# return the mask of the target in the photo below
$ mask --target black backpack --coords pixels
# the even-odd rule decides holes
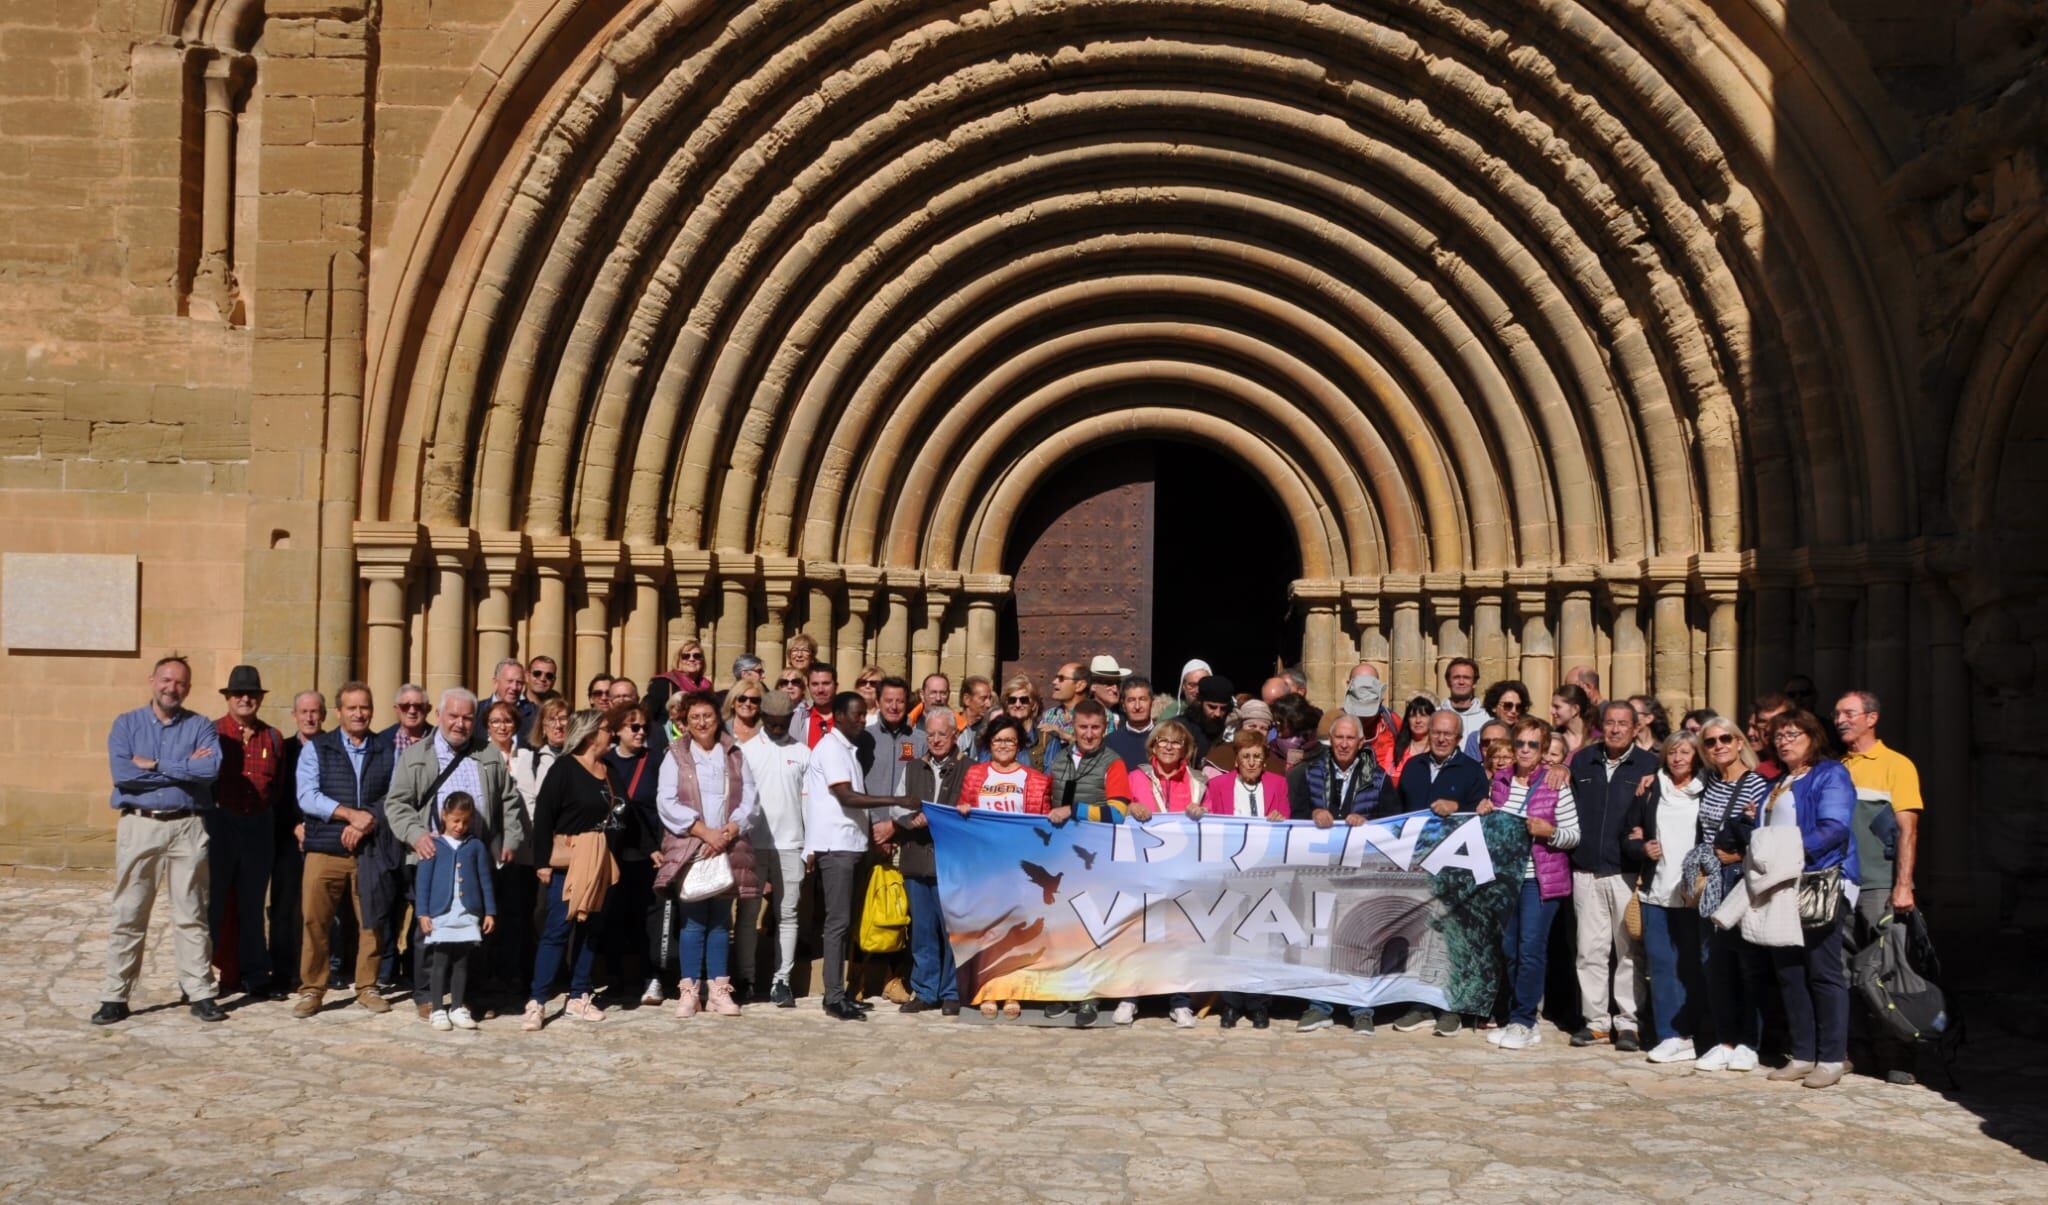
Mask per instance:
[[[1917,910],[1900,915],[1888,912],[1879,919],[1873,939],[1850,957],[1851,988],[1867,1007],[1876,1025],[1885,1033],[1903,1042],[1947,1043],[1953,1037],[1960,1037],[1960,1027],[1940,983],[1941,969],[1922,915]]]

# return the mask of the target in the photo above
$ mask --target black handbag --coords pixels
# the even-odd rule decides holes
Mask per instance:
[[[1840,867],[1813,872],[1802,873],[1798,887],[1798,906],[1802,927],[1809,932],[1824,931],[1836,925],[1840,919],[1843,896]]]

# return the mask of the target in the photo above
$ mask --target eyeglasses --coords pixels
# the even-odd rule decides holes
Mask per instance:
[[[1497,710],[1503,712],[1518,712],[1522,710],[1524,704],[1510,699],[1503,699],[1497,705]]]
[[[1787,727],[1777,732],[1773,737],[1773,741],[1780,744],[1795,740],[1799,740],[1807,738],[1805,732],[1795,727]]]
[[[1532,740],[1517,740],[1513,742],[1513,747],[1516,749],[1540,750],[1543,746],[1543,742]]]
[[[1709,747],[1717,747],[1734,744],[1737,738],[1731,734],[1724,733],[1716,735],[1702,737],[1703,744]]]
[[[1157,747],[1164,748],[1182,748],[1186,747],[1186,742],[1176,739],[1163,739],[1156,742]]]

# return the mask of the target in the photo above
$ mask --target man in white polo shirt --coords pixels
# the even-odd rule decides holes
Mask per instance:
[[[825,985],[824,1012],[840,1020],[865,1020],[864,1006],[845,996],[846,943],[854,909],[857,873],[870,841],[869,809],[899,807],[908,801],[904,797],[866,794],[863,773],[852,741],[844,734],[864,731],[866,703],[858,693],[841,692],[831,699],[832,724],[813,747],[806,775],[803,849],[807,866],[817,870],[825,914],[822,929],[822,956]]]

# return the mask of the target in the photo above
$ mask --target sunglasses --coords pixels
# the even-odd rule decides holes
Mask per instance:
[[[803,686],[803,679],[799,677],[785,677],[778,680],[778,686]]]
[[[1498,703],[1497,710],[1505,712],[1512,711],[1518,712],[1523,708],[1523,704],[1516,701],[1504,699]]]
[[[680,655],[679,660],[686,661],[703,661],[705,656],[701,653],[684,653]]]
[[[426,709],[427,705],[425,702],[400,702],[395,704],[396,709],[404,711],[421,711]]]
[[[1704,744],[1708,747],[1717,747],[1735,744],[1736,738],[1731,734],[1724,733],[1702,738]]]
[[[1543,746],[1543,742],[1531,740],[1516,740],[1513,744],[1514,749],[1540,750]]]
[[[760,696],[748,695],[735,696],[735,705],[748,704],[759,706],[761,701]]]
[[[1007,704],[1015,705],[1030,704],[1032,701],[1031,696],[1019,695],[1009,696],[1005,700]]]
[[[643,723],[635,723],[633,724],[628,724],[624,726],[625,730],[635,732],[644,732],[647,726]]]
[[[860,679],[856,681],[856,687],[866,687],[875,688],[879,686],[879,679]]]

